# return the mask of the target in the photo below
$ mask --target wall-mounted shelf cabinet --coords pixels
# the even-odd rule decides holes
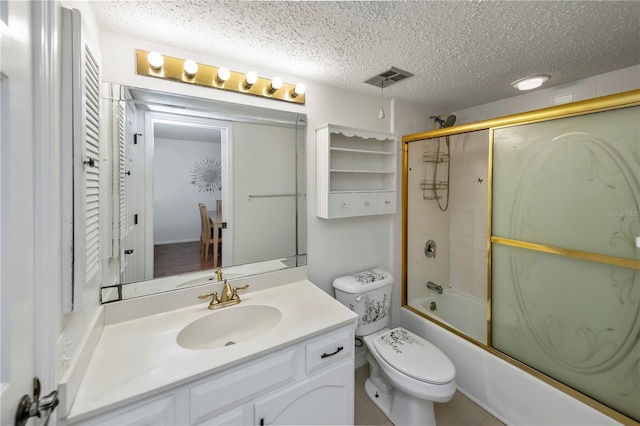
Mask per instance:
[[[374,132],[327,124],[316,128],[317,154],[317,216],[325,219],[357,216],[396,213],[396,173],[397,139],[395,135]]]

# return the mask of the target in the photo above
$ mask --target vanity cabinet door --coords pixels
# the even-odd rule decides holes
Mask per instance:
[[[354,424],[354,366],[353,361],[349,360],[341,363],[332,368],[311,376],[304,380],[294,385],[255,401],[254,407],[255,425],[271,425],[288,424],[303,425],[332,424],[337,425]]]

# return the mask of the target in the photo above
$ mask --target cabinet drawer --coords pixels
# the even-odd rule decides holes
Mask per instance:
[[[353,200],[354,208],[354,213],[357,215],[364,215],[371,214],[375,213],[376,198],[376,194],[368,192],[355,192],[354,195],[354,202]]]
[[[84,425],[171,425],[175,424],[174,411],[174,395],[169,395],[149,401],[133,404],[130,406],[115,410],[115,413],[111,413],[103,416],[99,416],[79,422]]]
[[[269,356],[257,362],[247,364],[224,373],[211,379],[207,379],[190,387],[190,416],[191,424],[200,423],[214,413],[222,409],[233,406],[272,388],[292,382],[296,379],[296,349]]]
[[[309,374],[323,368],[331,365],[338,361],[354,356],[354,335],[351,328],[346,328],[337,331],[326,336],[321,337],[312,341],[306,345],[306,373]]]
[[[392,213],[396,211],[396,195],[395,191],[386,191],[384,192],[378,192],[376,195],[376,208],[378,213]]]
[[[338,194],[329,194],[329,217],[336,217],[353,216],[353,193],[340,193]]]

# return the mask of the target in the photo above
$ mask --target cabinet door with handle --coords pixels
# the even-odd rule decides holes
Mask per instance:
[[[332,368],[311,376],[297,384],[257,400],[254,405],[255,425],[276,425],[285,424],[308,425],[337,425],[354,424],[354,370],[352,361],[343,361]]]

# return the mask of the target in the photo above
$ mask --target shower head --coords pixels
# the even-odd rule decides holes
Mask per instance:
[[[446,119],[446,120],[441,119],[439,116],[432,116],[429,118],[434,118],[434,122],[436,122],[439,124],[440,128],[443,128],[450,127],[454,125],[456,120],[456,116],[454,115],[449,115]]]
[[[454,115],[449,115],[444,122],[445,123],[441,123],[442,128],[450,127],[454,125],[457,117]]]

